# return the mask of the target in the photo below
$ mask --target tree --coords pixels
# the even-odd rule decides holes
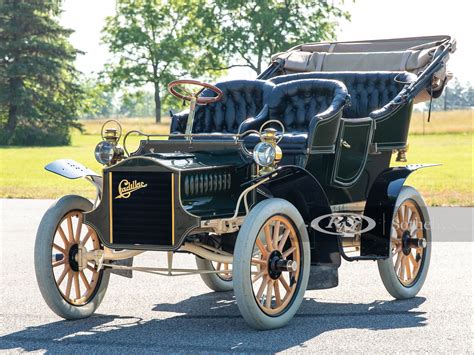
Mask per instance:
[[[12,144],[47,145],[66,144],[70,142],[69,127],[81,127],[75,120],[81,102],[82,92],[77,82],[77,72],[73,65],[77,52],[67,40],[72,31],[60,26],[58,22],[60,11],[60,0],[2,0],[0,5],[0,144]]]
[[[432,110],[436,111],[469,108],[474,107],[474,88],[471,83],[467,82],[461,82],[458,78],[454,78],[454,80],[449,82],[445,88],[441,96],[437,99],[433,99],[432,103]],[[429,109],[430,101],[424,103],[425,109]]]
[[[340,18],[350,19],[349,13],[343,10],[341,6],[337,6],[333,2],[325,0],[216,0],[213,13],[217,18],[216,23],[220,24],[219,32],[223,35],[214,37],[219,41],[218,46],[231,58],[237,56],[245,65],[253,70],[258,74],[262,71],[263,65],[269,63],[271,55],[287,50],[293,46],[303,43],[334,39],[336,34],[337,22]]]
[[[206,0],[116,0],[116,14],[106,19],[103,40],[108,46],[110,52],[119,56],[113,62],[109,63],[106,70],[114,87],[128,86],[141,87],[147,84],[152,84],[154,90],[155,116],[157,124],[161,119],[161,95],[166,89],[167,83],[182,75],[200,75],[204,73],[212,76],[213,68],[218,67],[222,64],[218,56],[213,55],[214,51],[206,51],[207,34],[213,30],[213,17],[209,11],[213,9]]]
[[[99,79],[93,78],[85,78],[81,84],[81,87],[84,93],[84,98],[80,117],[85,118],[110,117],[114,112],[114,91],[110,88],[111,87]]]

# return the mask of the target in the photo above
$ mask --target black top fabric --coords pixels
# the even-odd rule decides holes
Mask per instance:
[[[248,118],[254,117],[262,110],[264,103],[274,86],[275,85],[267,81],[259,80],[234,80],[217,83],[216,86],[222,90],[224,94],[222,100],[214,103],[197,107],[195,114],[192,133],[237,133],[240,124]],[[172,119],[171,130],[172,133],[184,133],[188,115],[187,113],[175,114]],[[205,90],[201,96],[215,96],[215,94],[209,90]]]
[[[343,117],[348,118],[356,118],[369,117],[370,113],[383,107],[396,97],[406,84],[416,79],[416,75],[405,72],[309,72],[295,74],[276,76],[269,80],[276,84],[297,80],[306,79],[326,79],[337,80],[345,84],[351,99],[351,104],[345,107],[343,113]]]

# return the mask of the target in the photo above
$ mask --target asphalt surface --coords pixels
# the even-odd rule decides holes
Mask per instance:
[[[321,291],[308,291],[298,314],[286,328],[272,331],[260,332],[248,328],[240,315],[232,293],[211,293],[198,276],[166,277],[136,273],[132,280],[112,275],[107,294],[96,315],[81,321],[64,321],[53,314],[43,301],[36,284],[33,263],[33,245],[37,226],[44,212],[51,202],[43,200],[1,200],[1,247],[1,319],[0,352],[32,351],[37,352],[86,353],[205,352],[224,352],[371,353],[424,352],[443,353],[473,353],[473,256],[472,227],[473,209],[461,208],[430,208],[435,242],[433,246],[430,270],[424,287],[416,298],[403,301],[394,301],[385,290],[380,280],[375,262],[344,263],[340,270],[339,288]],[[166,266],[166,261],[162,253],[148,253],[136,259],[135,265]],[[193,256],[179,255],[175,259],[177,268],[194,266]]]

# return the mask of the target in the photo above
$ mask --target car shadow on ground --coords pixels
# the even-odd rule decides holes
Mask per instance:
[[[287,327],[266,332],[262,338],[262,332],[249,329],[239,313],[232,291],[227,293],[211,293],[195,296],[178,303],[157,304],[152,309],[156,312],[156,318],[144,319],[133,317],[97,314],[87,319],[75,321],[61,321],[32,327],[3,336],[0,340],[0,349],[9,349],[18,348],[28,351],[57,349],[63,346],[79,346],[85,351],[95,345],[109,346],[109,350],[116,349],[133,349],[137,351],[194,351],[273,352],[282,351],[300,345],[328,331],[343,329],[389,330],[424,326],[426,321],[425,312],[415,311],[426,299],[421,297],[400,301],[377,301],[366,304],[321,301],[306,297],[299,311]]]

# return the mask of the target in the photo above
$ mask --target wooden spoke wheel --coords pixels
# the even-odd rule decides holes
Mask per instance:
[[[52,264],[55,281],[58,288],[65,300],[74,305],[84,305],[90,300],[97,288],[96,287],[100,277],[100,273],[92,261],[81,267],[78,259],[80,250],[83,254],[88,251],[100,249],[100,243],[95,231],[83,223],[83,216],[82,211],[75,210],[70,212],[65,215],[58,225],[53,241],[52,248]]]
[[[233,273],[234,291],[238,306],[244,318],[250,326],[262,330],[282,327],[290,321],[300,306],[307,286],[310,268],[310,248],[308,236],[304,221],[296,208],[286,200],[275,198],[262,201],[253,208],[247,216],[239,232],[236,243],[234,253]]]
[[[378,268],[384,285],[389,293],[394,297],[400,299],[404,299],[414,297],[420,290],[425,280],[429,266],[431,251],[431,234],[430,229],[425,227],[429,224],[429,216],[424,202],[420,194],[413,188],[405,185],[398,196],[392,221],[391,236],[391,252],[389,258],[384,260],[378,260]]]
[[[410,200],[405,200],[399,207],[394,219],[392,226],[392,235],[391,233],[392,246],[391,250],[392,254],[392,261],[394,265],[395,272],[399,280],[403,285],[408,286],[412,285],[417,279],[423,259],[424,249],[421,245],[416,248],[407,247],[407,238],[413,238],[424,239],[422,218],[419,210],[414,201]]]
[[[222,273],[215,274],[224,281],[232,281],[232,264],[215,262],[212,262],[213,266],[213,268],[217,271],[222,271]]]
[[[283,311],[291,300],[296,290],[300,271],[301,258],[300,255],[300,244],[295,230],[290,220],[286,216],[277,215],[270,218],[264,225],[255,242],[253,251],[252,266],[252,273],[253,293],[258,304],[265,313],[271,315],[277,314]]]
[[[208,271],[222,271],[222,273],[204,273],[200,274],[201,277],[205,284],[211,289],[217,292],[221,292],[230,291],[233,289],[232,264],[213,262],[203,259],[199,257],[196,257],[196,263],[199,270]]]
[[[93,206],[90,201],[79,196],[70,195],[62,198],[50,207],[43,217],[38,229],[35,246],[35,271],[39,288],[48,306],[58,315],[67,319],[77,319],[90,316],[97,308],[104,297],[110,275],[108,271],[103,270],[98,271],[94,261],[79,261],[80,256],[87,252],[100,249],[101,245],[96,232],[90,227],[83,223],[83,212],[91,210]]]

